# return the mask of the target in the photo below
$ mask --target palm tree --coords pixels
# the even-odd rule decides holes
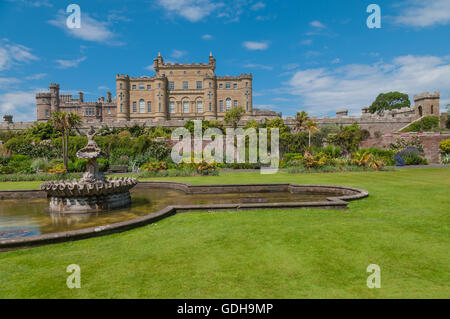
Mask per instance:
[[[318,131],[317,124],[314,120],[310,119],[308,119],[308,120],[305,124],[306,129],[307,127],[308,133],[308,146],[310,149],[311,145],[311,133],[315,131]]]
[[[309,119],[309,117],[306,111],[296,112],[296,116],[294,120],[295,123],[294,130],[297,134],[298,133],[305,129],[305,124]]]
[[[67,171],[68,163],[68,149],[69,137],[71,130],[80,126],[82,122],[82,118],[78,114],[59,111],[52,112],[51,121],[56,129],[60,131],[62,135],[62,145],[63,163]]]

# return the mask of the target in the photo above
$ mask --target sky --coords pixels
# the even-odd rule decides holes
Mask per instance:
[[[450,0],[406,0],[400,1],[378,0],[315,1],[297,0],[152,0],[144,1],[122,0],[73,0],[69,2],[58,0],[0,0],[0,116],[11,113],[16,121],[36,120],[35,92],[47,91],[50,83],[60,83],[62,94],[78,94],[79,90],[85,92],[85,100],[95,101],[109,90],[115,95],[115,75],[123,73],[131,76],[154,75],[153,62],[159,51],[167,62],[207,63],[210,51],[217,60],[216,75],[238,75],[242,73],[253,73],[253,107],[283,112],[283,116],[293,116],[297,111],[304,110],[314,116],[334,116],[337,110],[349,109],[350,114],[359,115],[362,107],[370,105],[381,92],[398,91],[409,94],[412,104],[414,93],[441,91],[441,112],[450,101]],[[66,7],[72,3],[79,5],[81,12],[81,29],[68,29]],[[381,28],[369,28],[367,7],[374,2],[381,10]]]

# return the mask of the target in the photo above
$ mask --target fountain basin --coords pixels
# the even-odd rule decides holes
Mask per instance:
[[[177,213],[193,211],[206,211],[210,212],[223,211],[257,209],[295,209],[304,208],[327,209],[346,209],[349,201],[361,199],[367,197],[369,193],[365,190],[342,186],[312,185],[300,185],[292,183],[274,184],[239,184],[217,185],[192,185],[180,182],[160,181],[139,182],[132,192],[133,201],[132,207],[90,214],[70,214],[48,213],[46,195],[45,191],[38,190],[8,191],[0,191],[0,199],[6,199],[0,202],[0,251],[81,239],[120,232],[150,224]],[[26,231],[27,237],[10,237],[18,232]],[[17,198],[33,198],[25,203]],[[2,230],[7,236],[1,237]],[[25,226],[17,227],[17,223]]]

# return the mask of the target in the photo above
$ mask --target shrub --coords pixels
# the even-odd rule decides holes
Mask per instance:
[[[316,155],[312,155],[311,153],[307,152],[305,152],[305,154],[303,158],[303,165],[308,168],[316,168],[324,166],[328,163],[328,159],[326,155],[324,153],[320,153]]]
[[[385,166],[385,164],[382,160],[377,158],[372,154],[366,151],[364,152],[359,151],[361,152],[356,152],[352,155],[351,164],[358,166],[369,168],[371,168],[375,170],[379,170],[381,168]]]
[[[427,165],[428,161],[424,158],[420,156],[420,152],[417,148],[411,147],[409,147],[397,153],[394,157],[397,166],[412,165]]]
[[[142,164],[141,170],[147,172],[159,172],[165,170],[167,170],[167,163],[163,162],[156,161],[154,162],[149,162],[143,165]]]
[[[72,180],[76,178],[80,178],[82,174],[53,174],[55,175],[47,174],[8,174],[4,175],[0,175],[0,182],[4,182],[13,181],[11,182],[20,181],[41,181],[62,180],[68,180],[66,179]]]
[[[328,157],[331,158],[339,158],[341,155],[341,148],[338,146],[333,145],[329,145],[323,148],[313,148],[313,150],[312,150],[314,154],[323,153]]]
[[[368,148],[363,148],[358,151],[363,153],[367,152],[384,161],[386,165],[390,166],[395,165],[395,159],[394,161],[395,152],[391,150],[387,150],[381,149],[374,147],[372,147]]]
[[[449,154],[450,152],[450,139],[446,139],[446,140],[441,141],[439,146],[442,153],[445,154]]]
[[[420,137],[416,137],[407,140],[403,138],[398,138],[395,142],[390,144],[389,148],[396,153],[403,151],[405,149],[409,148],[413,148],[417,149],[420,154],[423,154],[424,150],[419,138]]]
[[[424,117],[420,120],[413,123],[401,131],[404,132],[417,132],[432,131],[439,128],[439,118],[434,116],[428,116]]]
[[[446,153],[448,154],[442,154],[441,157],[441,163],[444,164],[450,164],[450,153]]]
[[[109,166],[109,160],[106,158],[98,158],[97,160],[99,167],[99,171],[102,172],[106,172],[108,170]]]
[[[37,172],[44,172],[48,170],[49,168],[49,163],[47,159],[45,158],[37,158],[32,161],[31,166],[32,169]]]
[[[63,164],[57,164],[48,170],[50,174],[59,175],[65,174],[67,172],[66,169]]]
[[[86,159],[76,159],[73,161],[69,161],[68,164],[68,169],[67,167],[68,172],[84,172],[86,171],[86,167],[88,160]]]

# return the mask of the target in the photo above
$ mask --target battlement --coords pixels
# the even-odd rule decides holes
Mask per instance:
[[[49,92],[39,92],[41,93],[36,93],[36,98],[51,98],[51,93]]]
[[[426,99],[440,99],[440,92],[428,93],[430,92],[426,92],[416,95],[414,95],[414,100],[415,102],[420,101]]]
[[[252,77],[252,73],[246,74],[248,73],[243,73],[243,74],[236,76],[217,76],[217,80],[238,80],[247,79],[252,80],[253,76]]]

